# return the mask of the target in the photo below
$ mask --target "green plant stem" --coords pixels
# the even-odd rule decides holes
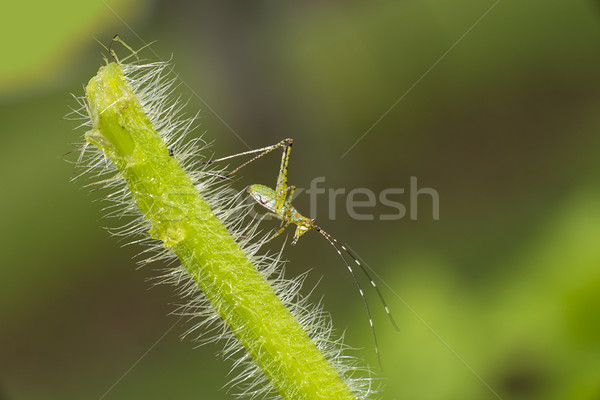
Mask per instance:
[[[234,333],[279,393],[286,399],[355,399],[349,389],[263,278],[222,223],[213,213],[194,186],[192,181],[168,150],[164,142],[145,114],[135,94],[125,80],[121,66],[113,62],[101,68],[96,76],[87,85],[86,92],[93,129],[86,136],[86,140],[99,148],[118,168],[140,210],[151,223],[150,234],[175,253],[187,271],[204,293],[214,309]]]

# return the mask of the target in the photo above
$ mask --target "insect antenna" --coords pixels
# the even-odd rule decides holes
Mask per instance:
[[[328,241],[336,251],[344,263],[351,274],[360,294],[366,311],[368,316],[369,322],[371,328],[374,345],[377,358],[380,370],[383,370],[378,346],[377,338],[370,309],[365,295],[357,277],[353,269],[341,252],[339,246],[349,254],[348,250],[334,238],[329,234],[315,225],[315,230],[328,240]],[[364,268],[358,263],[359,266],[364,270]],[[357,261],[353,256],[352,258]]]
[[[400,333],[400,330],[392,315],[382,294],[375,282],[371,276],[356,255],[351,251],[344,245],[339,243],[333,238],[332,238],[354,261],[360,268],[364,274],[370,282],[372,286],[376,291],[390,321],[394,327],[397,333]]]

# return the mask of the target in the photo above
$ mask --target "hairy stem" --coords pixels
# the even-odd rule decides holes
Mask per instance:
[[[125,80],[121,66],[113,62],[101,68],[96,76],[90,80],[86,88],[88,108],[92,123],[92,130],[86,134],[86,140],[100,149],[117,167],[139,209],[151,223],[150,235],[162,241],[166,247],[176,254],[187,271],[204,293],[214,309],[234,333],[278,392],[286,399],[354,399],[353,394],[304,331],[299,323],[285,307],[196,189],[192,180],[169,152],[163,140],[154,128],[135,94]]]

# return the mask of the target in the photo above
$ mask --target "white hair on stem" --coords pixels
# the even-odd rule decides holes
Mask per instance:
[[[300,291],[308,273],[289,279],[285,277],[282,258],[283,248],[276,254],[260,254],[260,249],[269,236],[258,229],[259,219],[251,216],[252,205],[244,201],[247,193],[233,190],[228,182],[216,178],[224,172],[211,165],[199,165],[209,145],[200,138],[193,138],[189,135],[196,127],[197,116],[185,117],[182,112],[187,103],[174,96],[178,78],[173,74],[170,62],[153,62],[144,64],[121,64],[126,80],[138,98],[143,110],[165,142],[171,155],[175,157],[194,182],[195,187],[272,288],[357,398],[367,399],[377,392],[372,374],[368,368],[359,366],[358,360],[347,354],[349,349],[343,342],[343,335],[336,337],[330,316],[323,308],[321,303],[313,304]],[[230,386],[237,388],[236,397],[282,399],[278,394],[244,348],[215,311],[195,282],[180,263],[175,254],[165,248],[162,242],[149,236],[150,224],[139,211],[124,180],[112,162],[98,149],[85,143],[79,147],[80,153],[75,163],[84,170],[74,180],[85,174],[94,182],[84,185],[93,191],[100,190],[107,194],[101,199],[109,201],[103,211],[105,216],[125,221],[121,227],[109,230],[111,234],[128,241],[126,245],[141,245],[145,248],[139,254],[139,266],[158,261],[166,264],[160,276],[154,279],[155,283],[166,283],[174,285],[184,302],[174,313],[191,318],[193,325],[182,335],[191,337],[200,344],[219,342],[223,343],[222,358],[232,361]],[[85,98],[80,96],[77,100],[80,106],[67,117],[82,121],[79,127],[91,127]]]

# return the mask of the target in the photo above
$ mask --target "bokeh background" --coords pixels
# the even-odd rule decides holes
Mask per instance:
[[[328,219],[329,197],[318,197],[317,221],[327,230],[352,246],[376,272],[402,332],[396,334],[369,290],[384,364],[382,399],[600,399],[600,3],[590,0],[476,1],[472,0],[275,2],[59,1],[51,2],[12,2],[2,5],[0,72],[1,269],[0,290],[0,398],[14,400],[57,399],[227,399],[228,363],[214,357],[219,346],[198,347],[181,336],[187,325],[170,314],[177,300],[171,287],[151,287],[152,267],[137,269],[132,257],[140,250],[110,236],[103,228],[117,223],[100,217],[103,205],[78,182],[72,183],[73,167],[62,158],[85,133],[73,130],[76,124],[63,118],[76,103],[69,93],[79,95],[102,63],[102,48],[116,32],[134,48],[155,40],[142,59],[172,59],[182,83],[177,91],[189,100],[188,115],[200,110],[199,133],[214,144],[215,155],[226,155],[273,143],[288,136],[296,139],[290,167],[290,183],[306,188],[314,177],[324,176],[326,189],[366,187],[377,193],[386,188],[408,188],[411,175],[440,194],[440,219],[433,220],[427,196],[421,200],[418,219],[382,220],[376,217],[396,211],[378,202],[374,220],[354,220],[344,210],[344,196],[337,197],[337,219]],[[376,366],[367,320],[357,290],[329,245],[317,234],[307,234],[296,247],[287,247],[288,274],[293,277],[311,268],[306,293],[320,280],[313,299],[321,298],[359,357]],[[278,155],[245,170],[237,188],[253,183],[275,184]],[[300,193],[294,204],[307,211],[310,197]],[[393,199],[409,204],[407,193]],[[369,129],[369,133],[344,156],[346,152]]]

